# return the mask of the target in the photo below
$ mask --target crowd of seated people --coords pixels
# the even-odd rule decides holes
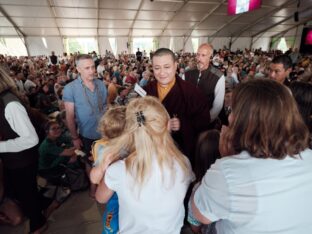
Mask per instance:
[[[45,93],[49,95],[56,93],[59,88],[77,77],[78,73],[75,67],[74,61],[77,54],[66,55],[62,55],[57,58],[59,62],[55,65],[51,64],[48,56],[38,56],[30,57],[24,56],[20,57],[0,55],[0,64],[8,68],[12,76],[20,88],[21,92],[25,93],[29,96],[38,96],[32,93]],[[215,50],[211,63],[222,71],[226,77],[228,87],[232,87],[236,84],[242,81],[254,78],[267,77],[269,74],[270,64],[273,58],[283,53],[278,50],[272,50],[267,52],[260,49],[254,50],[238,50],[234,52],[226,49]],[[117,84],[122,85],[126,82],[132,84],[139,82],[144,86],[147,80],[152,79],[152,71],[150,59],[146,57],[140,62],[135,59],[135,55],[123,53],[119,54],[117,59],[111,52],[103,56],[95,56],[95,64],[102,68],[97,70],[96,76],[100,79],[104,79],[107,85],[112,81],[114,77],[117,79]],[[311,73],[311,58],[307,56],[301,57],[297,50],[294,51],[290,50],[285,53],[292,59],[292,71],[289,76],[289,80],[308,79]],[[178,63],[178,74],[182,77],[185,72],[196,67],[196,53],[185,53],[181,52],[176,54]],[[31,105],[36,106],[37,99],[35,98]],[[24,85],[19,84],[21,80]],[[43,87],[47,84],[47,88]]]
[[[60,163],[76,167],[82,167],[77,164],[77,154],[72,146],[70,135],[66,127],[65,110],[62,95],[64,86],[77,78],[78,74],[75,64],[77,53],[68,55],[64,53],[51,60],[51,56],[25,56],[17,57],[0,55],[0,66],[4,68],[15,83],[20,97],[27,109],[39,138],[38,150],[39,154],[39,174],[49,180],[47,171],[51,170],[58,173]],[[215,50],[210,65],[219,69],[225,75],[226,88],[224,106],[219,116],[221,125],[232,125],[228,118],[232,110],[231,102],[232,92],[241,84],[251,80],[272,78],[272,69],[271,65],[275,58],[282,55],[287,55],[291,62],[291,68],[286,78],[291,91],[297,103],[299,111],[310,132],[310,148],[312,145],[312,57],[300,55],[297,50],[290,50],[284,53],[278,50],[263,51],[259,49],[255,50],[241,50],[233,51],[225,49]],[[151,59],[145,54],[142,59],[137,60],[135,54],[122,53],[116,56],[107,51],[102,57],[94,52],[90,53],[97,67],[94,76],[103,81],[108,91],[107,106],[126,105],[138,96],[134,89],[136,84],[144,88],[154,77]],[[188,53],[182,51],[175,53],[178,64],[176,73],[179,77],[183,78],[186,71],[196,68],[196,53]],[[21,222],[21,212],[16,204],[16,211],[12,217],[3,215],[13,225]],[[205,223],[209,222],[196,213],[196,218]],[[0,215],[5,214],[4,207],[0,204]],[[205,176],[201,173],[201,178]]]
[[[26,56],[20,57],[0,55],[0,64],[8,69],[13,80],[14,79],[20,92],[27,97],[31,107],[39,109],[44,114],[49,115],[55,111],[64,109],[61,98],[64,85],[77,77],[78,73],[74,62],[77,54],[65,54],[57,56],[56,63],[52,64],[49,56]],[[122,53],[116,57],[111,53],[106,50],[106,54],[102,56],[97,56],[95,52],[91,53],[95,62],[98,66],[96,70],[98,74],[94,75],[103,80],[109,90],[109,104],[115,103],[115,99],[120,99],[118,96],[118,91],[136,83],[145,86],[149,81],[153,79],[153,75],[150,58],[145,57],[140,61],[136,60],[135,54]],[[214,51],[211,64],[219,69],[224,73],[226,80],[226,87],[229,91],[238,84],[246,80],[270,76],[270,65],[273,58],[283,53],[278,50],[263,51],[259,49],[251,51],[247,49],[243,50],[231,51],[228,49],[220,49]],[[291,57],[292,69],[287,78],[289,81],[298,80],[308,81],[311,77],[312,71],[312,66],[311,57],[307,56],[301,56],[296,49],[293,52],[291,49],[285,53]],[[178,64],[178,74],[181,78],[185,72],[196,67],[196,53],[176,53]]]

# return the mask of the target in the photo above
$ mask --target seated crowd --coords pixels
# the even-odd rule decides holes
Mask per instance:
[[[183,224],[189,226],[194,233],[280,233],[291,234],[312,232],[312,226],[308,219],[312,205],[309,198],[312,193],[312,186],[309,182],[312,176],[312,56],[303,56],[295,49],[283,53],[277,50],[264,51],[260,49],[231,51],[225,48],[214,52],[209,44],[199,47],[199,53],[174,52],[164,48],[151,53],[152,58],[123,53],[116,57],[108,51],[102,57],[93,52],[88,55],[73,54],[56,56],[53,51],[50,56],[18,57],[0,55],[0,126],[3,130],[0,134],[0,223],[17,225],[23,221],[25,215],[30,221],[30,231],[37,234],[45,231],[48,217],[74,192],[90,188],[89,195],[101,203],[107,203],[103,218],[103,233],[180,233]],[[81,81],[84,92],[78,94],[90,104],[90,115],[101,115],[95,118],[100,137],[96,139],[83,136],[78,107],[71,109],[71,103],[78,105],[77,98],[70,96],[69,86],[77,80]],[[201,87],[200,79],[207,67],[219,76],[214,85],[224,78],[221,109],[213,113],[214,99],[208,105],[207,94]],[[90,74],[103,85],[105,94],[102,98],[105,102],[89,100],[88,88],[97,96],[101,90],[87,86],[86,60],[91,63]],[[200,69],[201,49],[209,52],[205,69]],[[200,74],[193,85],[190,72],[197,69]],[[48,184],[37,189],[37,177],[43,178]],[[15,157],[29,157],[16,164]],[[86,140],[91,140],[90,147],[82,147],[87,145]],[[212,92],[216,96],[216,90],[213,86]]]

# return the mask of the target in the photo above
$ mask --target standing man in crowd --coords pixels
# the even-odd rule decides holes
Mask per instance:
[[[29,74],[27,77],[27,78],[24,84],[24,89],[28,95],[29,94],[30,94],[32,90],[33,89],[37,89],[37,84],[33,81],[35,81],[35,77],[33,75]]]
[[[98,122],[106,110],[107,96],[107,91],[103,82],[95,78],[95,65],[91,56],[83,54],[77,56],[76,64],[79,74],[78,78],[64,87],[63,98],[65,106],[67,123],[74,145],[77,149],[83,148],[86,153],[89,154],[93,141],[101,138],[100,134],[97,130]],[[77,123],[78,129],[76,126]]]
[[[20,71],[20,73],[17,73],[14,77],[15,82],[18,90],[21,94],[25,94],[26,92],[23,81],[23,75]]]
[[[105,65],[105,61],[106,60],[102,59],[96,69],[97,70],[97,74],[99,79],[103,79],[104,77]]]
[[[176,75],[177,65],[174,53],[170,49],[164,48],[160,48],[153,54],[152,61],[154,75],[156,80],[150,82],[144,87],[148,95],[158,97],[170,115],[170,119],[169,126],[172,132],[172,136],[178,145],[181,151],[188,157],[194,167],[195,148],[196,142],[199,134],[209,128],[210,118],[210,114],[208,104],[204,99],[205,99],[204,95],[190,83],[186,82]]]
[[[185,73],[185,80],[190,82],[199,88],[204,94],[208,103],[210,110],[211,121],[214,121],[218,116],[223,106],[224,101],[225,89],[225,78],[222,72],[210,65],[210,60],[213,53],[213,47],[209,44],[205,43],[200,45],[197,52],[197,69],[190,70]]]
[[[138,47],[138,49],[136,53],[136,58],[138,62],[141,62],[142,60],[142,55],[143,57],[142,53]]]
[[[49,55],[50,63],[50,64],[56,66],[58,62],[58,57],[56,56],[54,51],[52,51],[50,57]]]
[[[290,82],[288,79],[289,75],[292,70],[292,61],[288,55],[282,54],[284,55],[279,55],[273,58],[273,59],[270,65],[269,75],[270,79],[274,80],[278,82],[287,86],[289,86]]]

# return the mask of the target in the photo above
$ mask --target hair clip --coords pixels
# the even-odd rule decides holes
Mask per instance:
[[[142,111],[138,111],[140,112],[136,112],[137,120],[137,121],[139,125],[139,127],[140,127],[145,124],[145,116],[144,116]]]

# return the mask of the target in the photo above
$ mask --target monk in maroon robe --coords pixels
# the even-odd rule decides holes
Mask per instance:
[[[169,123],[173,137],[180,149],[190,160],[193,166],[195,153],[195,148],[198,136],[201,132],[206,130],[209,128],[210,118],[210,110],[204,95],[202,94],[200,90],[190,83],[183,80],[176,75],[177,65],[174,54],[171,50],[165,48],[161,48],[154,53],[152,60],[154,73],[156,80],[149,83],[145,88],[148,94],[159,98],[167,110],[171,118],[172,118]]]

